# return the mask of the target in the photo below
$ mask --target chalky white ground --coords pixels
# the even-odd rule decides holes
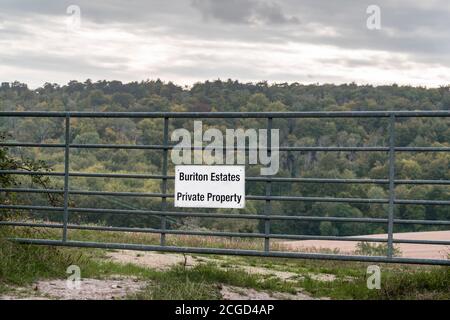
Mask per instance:
[[[13,288],[12,292],[6,295],[0,296],[0,300],[48,300],[52,299],[61,300],[115,300],[124,299],[128,294],[132,294],[138,292],[146,285],[145,282],[132,278],[125,278],[121,277],[116,279],[83,279],[79,288],[68,289],[66,280],[45,280],[39,281],[30,286],[17,288]]]

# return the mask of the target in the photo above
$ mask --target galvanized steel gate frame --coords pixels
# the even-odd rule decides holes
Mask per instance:
[[[46,193],[64,194],[64,207],[28,205],[0,205],[0,210],[38,210],[63,212],[63,224],[35,223],[24,221],[0,221],[0,225],[40,228],[55,228],[62,229],[62,236],[61,240],[43,239],[17,238],[11,240],[24,244],[82,247],[207,254],[241,255],[250,256],[316,259],[395,263],[443,265],[450,265],[450,260],[438,259],[404,258],[394,256],[394,243],[422,244],[450,246],[450,240],[415,240],[393,239],[394,224],[450,225],[450,220],[417,220],[395,219],[394,214],[395,204],[414,205],[435,205],[450,206],[450,200],[417,200],[395,199],[395,185],[450,185],[450,180],[405,180],[395,179],[395,156],[397,152],[450,152],[450,147],[399,147],[395,145],[395,127],[397,118],[432,117],[450,118],[450,111],[444,110],[437,111],[361,111],[327,112],[215,112],[211,113],[189,112],[47,112],[0,112],[1,117],[65,118],[65,143],[53,143],[1,142],[1,147],[19,147],[64,148],[64,172],[52,172],[0,170],[0,174],[29,175],[43,175],[64,177],[64,190],[54,189],[0,188],[0,192]],[[389,146],[331,147],[315,147],[279,146],[278,151],[323,151],[388,152],[389,174],[388,179],[354,179],[292,178],[267,176],[247,177],[245,181],[256,181],[265,182],[265,195],[247,195],[245,199],[265,201],[264,212],[256,215],[248,214],[214,213],[167,211],[167,200],[175,195],[167,193],[168,180],[175,177],[168,175],[168,151],[174,146],[169,143],[169,120],[178,118],[191,119],[223,119],[227,118],[242,119],[246,118],[267,119],[267,129],[273,128],[273,119],[288,118],[298,119],[315,118],[389,118]],[[70,143],[70,121],[74,118],[160,118],[164,121],[163,145],[78,144]],[[159,150],[163,150],[162,174],[128,174],[69,172],[70,148],[89,148]],[[330,217],[281,215],[272,213],[272,201],[302,201],[388,204],[388,218]],[[380,238],[278,234],[271,233],[272,220],[350,222],[388,224],[388,239]],[[368,184],[389,185],[389,199],[314,197],[290,196],[272,196],[272,186],[273,182],[327,183],[340,184]],[[330,240],[387,243],[387,251],[385,256],[371,256],[274,251],[270,249],[270,239],[301,240]],[[265,233],[199,231],[167,229],[166,217],[187,217],[255,219],[264,221]],[[162,181],[160,193],[69,190],[69,177],[129,178],[142,179],[158,179]],[[92,208],[77,208],[69,206],[69,195],[85,195],[155,197],[162,199],[161,210],[135,210]],[[114,227],[68,224],[69,216],[71,212],[87,213],[134,214],[159,216],[161,220],[161,229],[145,228]],[[255,250],[168,246],[166,242],[166,234],[229,237],[257,238],[264,239],[264,250]],[[160,245],[153,245],[75,241],[68,239],[68,229],[152,233],[160,234]]]

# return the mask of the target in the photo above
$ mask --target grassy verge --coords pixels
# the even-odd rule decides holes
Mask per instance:
[[[154,271],[130,264],[120,264],[102,259],[104,251],[97,249],[85,249],[31,245],[26,245],[18,244],[5,239],[9,237],[31,237],[38,238],[42,233],[31,230],[25,235],[23,230],[18,231],[12,228],[0,228],[0,292],[6,290],[7,286],[21,286],[29,284],[37,280],[46,279],[64,279],[69,275],[65,272],[70,265],[78,265],[82,271],[82,277],[102,278],[117,274],[135,276],[142,278],[150,276]]]
[[[382,271],[381,290],[371,290],[367,289],[366,278],[362,276],[349,280],[343,278],[339,278],[332,282],[323,282],[314,280],[308,277],[298,283],[302,287],[314,296],[326,296],[335,299],[375,299],[380,300],[393,299],[397,300],[402,299],[450,299],[450,269],[445,267],[425,268],[410,272],[403,272],[399,266],[397,270]]]
[[[79,251],[75,249],[48,247],[42,246],[42,247],[27,245],[21,245],[5,240],[6,237],[16,236],[15,232],[10,229],[2,228],[0,232],[0,284],[7,284],[20,285],[27,284],[37,279],[42,278],[63,277],[68,266],[72,264],[83,265],[87,260],[83,259]]]

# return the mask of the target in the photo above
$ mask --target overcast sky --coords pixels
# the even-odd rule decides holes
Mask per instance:
[[[34,88],[48,82],[64,84],[71,80],[120,80],[125,82],[159,78],[165,81],[172,81],[180,85],[190,85],[198,81],[233,78],[244,82],[266,80],[270,82],[333,83],[354,82],[358,83],[419,85],[431,87],[450,84],[450,0],[344,0],[340,1],[310,0],[86,0],[75,1],[55,0],[0,0],[0,81],[22,81]],[[367,25],[367,6],[377,4],[381,10],[381,30],[368,30]],[[80,25],[76,19],[77,14],[67,14],[70,5],[78,6],[81,14]]]

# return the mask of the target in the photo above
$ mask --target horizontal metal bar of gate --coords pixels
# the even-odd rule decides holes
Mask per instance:
[[[209,254],[235,255],[264,257],[314,259],[321,260],[355,261],[389,263],[413,264],[436,265],[445,265],[450,266],[450,260],[426,259],[404,258],[394,257],[387,259],[383,256],[342,255],[334,254],[326,254],[287,252],[272,251],[268,252],[253,250],[232,249],[210,248],[186,247],[141,245],[135,244],[113,243],[88,242],[80,241],[69,241],[65,242],[57,240],[29,239],[15,238],[14,241],[25,244],[47,245],[76,247],[97,248],[124,250],[149,251],[158,251],[182,253]]]
[[[107,231],[114,232],[123,232],[146,233],[160,234],[161,233],[179,235],[192,235],[203,236],[224,237],[247,238],[266,238],[267,236],[274,239],[297,240],[320,240],[343,241],[373,242],[380,243],[385,243],[389,240],[385,238],[358,237],[356,236],[348,237],[342,236],[327,236],[305,235],[279,234],[252,233],[234,232],[215,232],[188,230],[157,229],[149,228],[123,227],[110,227],[83,225],[78,225],[68,224],[66,228],[77,230]],[[39,223],[17,222],[0,222],[0,225],[11,226],[33,227],[38,228],[51,228],[56,229],[63,228],[65,224],[47,224]],[[450,241],[442,240],[426,240],[394,239],[394,243],[424,244],[433,245],[450,245]]]
[[[347,203],[377,203],[381,204],[389,203],[388,199],[355,198],[316,197],[284,196],[267,196],[247,195],[246,200],[262,200],[285,201],[305,201]],[[136,197],[146,197],[169,198],[174,198],[173,194],[139,192],[116,192],[100,191],[78,190],[70,190],[68,194],[77,195],[90,195],[113,196]],[[64,190],[56,189],[41,189],[19,188],[0,188],[0,192],[21,193],[32,193],[61,194],[65,192]],[[450,205],[450,200],[426,200],[404,199],[398,199],[393,202],[399,204],[435,205]]]
[[[392,255],[393,244],[402,243],[450,246],[450,240],[434,240],[394,239],[393,232],[394,225],[419,225],[450,226],[450,220],[400,219],[394,217],[394,205],[417,205],[450,206],[450,200],[397,199],[394,192],[396,185],[434,185],[449,186],[450,180],[424,179],[408,180],[395,178],[395,154],[401,152],[450,152],[450,147],[445,145],[429,147],[403,147],[395,145],[395,123],[397,118],[434,117],[449,118],[450,110],[437,111],[354,111],[332,112],[215,112],[211,113],[191,112],[174,113],[170,112],[52,112],[31,111],[19,112],[1,111],[0,117],[65,118],[65,143],[41,143],[10,141],[0,142],[0,147],[64,148],[65,152],[64,172],[49,172],[14,170],[0,170],[0,174],[64,177],[64,189],[4,188],[0,188],[0,192],[15,193],[57,194],[64,195],[64,207],[15,204],[17,205],[1,204],[0,210],[20,210],[32,212],[37,211],[63,213],[63,223],[47,223],[35,221],[0,221],[0,226],[59,229],[63,230],[62,240],[44,239],[13,239],[21,243],[47,245],[161,251],[195,253],[208,253],[257,256],[400,263],[450,265],[450,260],[401,258]],[[161,198],[163,203],[175,196],[167,192],[167,181],[175,178],[165,170],[160,174],[70,172],[69,167],[69,154],[71,149],[123,149],[132,150],[163,151],[163,160],[167,161],[167,151],[176,148],[165,139],[164,144],[145,145],[115,144],[75,144],[70,142],[70,118],[159,118],[164,120],[164,134],[167,139],[170,119],[268,119],[268,127],[272,127],[272,119],[347,118],[386,118],[389,122],[389,146],[281,146],[277,148],[265,148],[233,147],[237,151],[247,151],[260,150],[287,152],[381,152],[389,154],[389,179],[354,178],[350,179],[334,178],[255,176],[246,178],[246,182],[266,183],[266,191],[264,195],[246,195],[247,200],[266,201],[265,211],[254,214],[236,214],[230,213],[169,211],[164,204],[161,210],[129,210],[110,208],[78,208],[69,206],[69,196],[136,197]],[[389,199],[320,197],[273,195],[271,191],[271,183],[299,183],[372,184],[389,186]],[[375,238],[364,236],[332,236],[285,234],[270,232],[271,220],[348,223],[374,223],[388,226],[388,238]],[[388,218],[347,217],[336,217],[324,212],[322,216],[309,216],[299,215],[294,212],[289,215],[272,212],[271,201],[299,201],[374,204],[382,204],[389,207]],[[360,242],[387,243],[388,251],[386,256],[372,256],[304,253],[270,250],[270,239],[356,241]],[[248,219],[264,221],[266,231],[257,233],[167,229],[165,222],[166,217],[188,217],[230,219]],[[132,179],[157,179],[163,181],[163,192],[115,192],[92,190],[77,190],[69,188],[69,179],[72,177]],[[264,250],[176,247],[166,245],[165,234],[193,236],[264,239]],[[68,224],[70,213],[87,214],[115,214],[152,216],[161,218],[161,228],[146,228]],[[153,245],[73,241],[68,238],[67,230],[84,230],[114,232],[129,232],[159,234],[161,239],[160,245]],[[201,147],[191,147],[192,150],[205,149]]]
[[[308,147],[285,147],[281,146],[281,147],[270,149],[273,151],[313,151],[336,152],[349,152],[353,151],[368,152],[386,152],[390,149],[386,147]],[[101,148],[110,149],[126,149],[149,150],[163,150],[174,149],[175,145],[129,145],[107,144],[69,144],[69,148],[103,149]],[[398,152],[450,152],[450,147],[397,147],[393,149]],[[1,142],[0,146],[11,147],[42,147],[65,148],[65,144],[49,144],[33,143],[11,142]],[[238,151],[267,150],[267,148],[234,147],[234,149]],[[202,150],[206,147],[195,147],[193,146],[189,149],[196,150]]]
[[[313,221],[324,221],[347,222],[356,222],[379,223],[387,222],[387,219],[379,218],[356,218],[344,217],[322,216],[324,217],[314,216],[286,215],[276,214],[272,213],[271,217],[264,217],[259,214],[241,214],[207,213],[192,212],[166,211],[165,212],[146,210],[138,210],[108,209],[84,208],[69,208],[69,211],[77,212],[94,213],[130,214],[160,215],[163,214],[168,216],[191,217],[229,218],[238,219],[254,219],[263,220],[267,219],[272,220],[290,220]],[[442,225],[450,225],[450,220],[424,220],[416,219],[412,220],[400,219],[394,219],[394,223],[405,224],[419,224]]]
[[[245,181],[258,182],[265,182],[269,180],[273,182],[291,182],[314,183],[332,183],[355,184],[389,184],[389,179],[342,179],[312,178],[269,177],[261,176],[263,177],[246,177]],[[69,176],[74,177],[120,178],[149,179],[172,179],[176,178],[172,175],[138,174],[95,173],[75,172],[69,172]],[[45,176],[57,176],[64,177],[64,172],[51,172],[31,171],[9,170],[0,170],[0,174],[32,175]],[[450,185],[450,180],[440,180],[426,179],[408,180],[400,179],[398,180],[394,180],[395,184],[405,184],[403,185],[420,184]]]
[[[244,219],[254,219],[263,220],[267,219],[272,220],[289,220],[312,221],[356,222],[369,223],[384,223],[388,221],[388,219],[382,218],[356,218],[344,217],[322,216],[312,216],[290,215],[273,214],[269,217],[265,217],[259,214],[235,214],[215,213],[193,212],[167,211],[145,210],[132,210],[116,209],[94,208],[79,208],[71,207],[68,208],[69,212],[89,213],[112,214],[125,214],[148,215],[152,215],[157,216],[162,215],[178,217],[198,217],[221,218]],[[0,205],[0,209],[39,211],[64,211],[64,207],[15,205]],[[450,221],[446,220],[432,220],[410,219],[394,219],[394,222],[400,224],[413,224],[436,225],[450,225]],[[6,225],[7,221],[2,223]]]
[[[325,112],[321,111],[315,112],[89,112],[67,111],[56,112],[50,111],[0,111],[0,117],[41,117],[48,118],[57,117],[64,118],[68,116],[71,118],[201,118],[215,118],[213,119],[225,118],[303,118],[388,118],[393,115],[396,117],[449,117],[450,112],[447,110],[436,110],[432,111],[335,111]]]

